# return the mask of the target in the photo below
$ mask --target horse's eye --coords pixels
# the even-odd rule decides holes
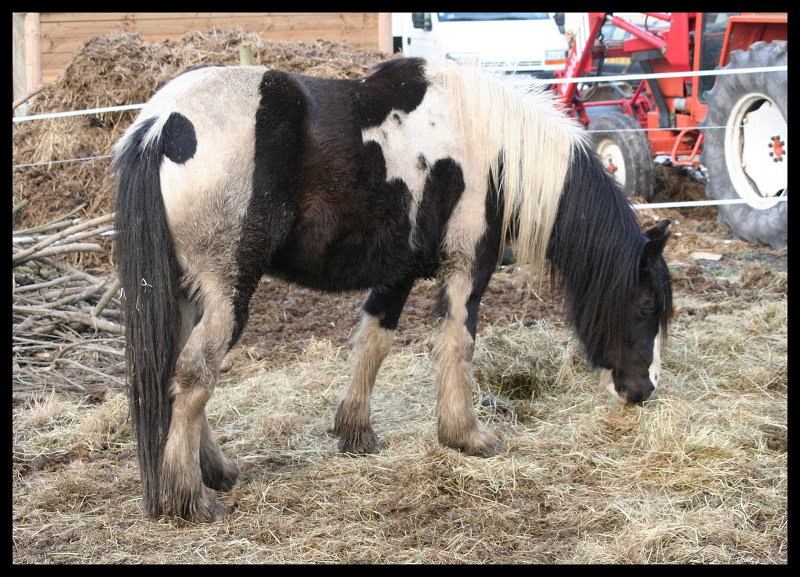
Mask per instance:
[[[657,313],[655,307],[651,301],[646,303],[641,303],[638,309],[638,314],[639,318],[648,318],[653,316]]]

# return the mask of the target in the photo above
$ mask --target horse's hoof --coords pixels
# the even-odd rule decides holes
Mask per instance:
[[[501,261],[501,265],[505,266],[515,264],[516,260],[514,251],[512,247],[508,245],[505,245]]]
[[[229,508],[217,497],[216,492],[206,488],[204,490],[204,503],[198,512],[196,521],[203,523],[212,523],[224,519],[229,512]]]
[[[502,454],[506,452],[507,451],[506,447],[499,442],[497,442],[491,454],[486,456],[490,456],[498,454]]]
[[[469,455],[483,457],[490,457],[499,453],[505,452],[505,448],[498,440],[494,432],[482,424],[478,424],[468,432],[458,431],[454,432],[452,428],[445,427],[440,423],[438,436],[440,444],[452,448]]]
[[[495,455],[505,453],[506,449],[501,443],[495,442],[494,444],[478,447],[456,447],[459,451],[469,455],[483,458],[495,456]]]
[[[211,522],[214,522],[222,520],[228,515],[229,509],[223,502],[216,498],[213,508],[211,518]]]
[[[215,491],[204,487],[202,493],[202,497],[192,506],[179,510],[162,501],[162,506],[161,515],[194,523],[212,523],[223,519],[227,516],[229,509],[222,501],[217,498]]]
[[[377,453],[385,448],[375,433],[370,431],[371,434],[363,435],[354,438],[350,437],[340,439],[338,446],[340,452],[347,454],[354,454],[361,455]]]

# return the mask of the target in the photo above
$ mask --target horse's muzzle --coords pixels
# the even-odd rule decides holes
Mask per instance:
[[[608,369],[599,369],[598,380],[600,385],[608,391],[610,395],[621,403],[640,403],[648,399],[656,387],[649,377],[628,379],[624,378],[615,380],[612,371]]]

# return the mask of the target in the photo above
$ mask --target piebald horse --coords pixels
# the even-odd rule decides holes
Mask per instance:
[[[344,453],[373,453],[382,447],[370,424],[370,396],[380,365],[388,353],[403,305],[417,278],[436,278],[439,284],[435,346],[438,442],[472,455],[491,455],[503,449],[494,433],[480,422],[472,402],[471,368],[479,304],[507,238],[515,239],[518,262],[548,271],[591,365],[599,370],[601,384],[622,402],[643,402],[659,384],[660,350],[672,313],[671,282],[662,251],[669,235],[665,219],[643,234],[627,198],[599,161],[578,124],[555,107],[550,93],[451,62],[412,58],[389,60],[361,79],[327,80],[261,67],[203,67],[182,73],[159,89],[115,147],[117,258],[125,299],[126,349],[132,421],[137,440],[145,510],[150,516],[169,515],[196,521],[218,520],[227,511],[215,493],[235,486],[238,467],[222,454],[204,413],[225,354],[238,340],[246,324],[251,296],[265,273],[321,291],[369,290],[353,345],[351,380],[339,399],[334,429]]]

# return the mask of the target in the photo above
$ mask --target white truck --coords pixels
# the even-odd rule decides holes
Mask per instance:
[[[392,24],[395,52],[400,51],[406,56],[441,57],[474,64],[492,71],[515,73],[527,73],[542,77],[552,77],[555,71],[563,70],[570,45],[563,33],[564,13],[467,12],[459,13],[450,12],[424,13],[392,13]]]

